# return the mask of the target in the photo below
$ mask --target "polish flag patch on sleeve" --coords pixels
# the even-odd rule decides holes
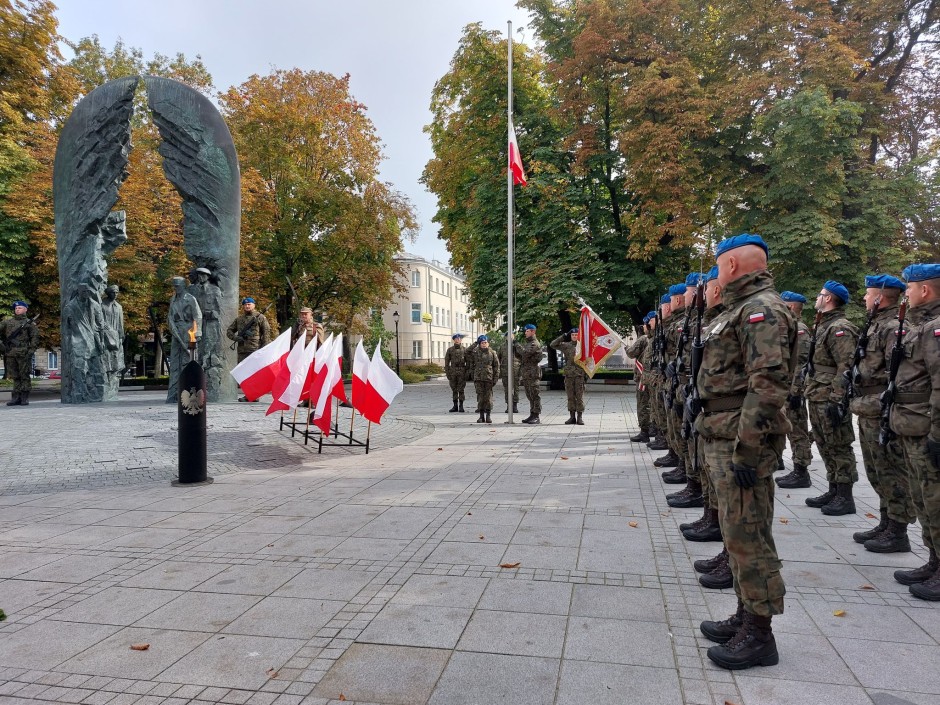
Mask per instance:
[[[845,335],[845,331],[840,330],[840,331],[835,332],[835,337],[841,337]]]
[[[748,319],[748,323],[754,323],[761,322],[765,320],[765,315],[763,312],[754,313],[749,315]]]
[[[934,332],[934,336],[936,337],[940,337],[940,329],[935,329]]]
[[[798,335],[802,335],[806,332],[803,330],[798,330]]]

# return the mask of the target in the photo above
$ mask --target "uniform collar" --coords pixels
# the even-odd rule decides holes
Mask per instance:
[[[899,306],[896,304],[879,310],[876,314],[873,320],[890,320],[896,318],[898,314]]]
[[[828,322],[835,319],[840,318],[845,318],[845,314],[844,307],[840,307],[823,313],[821,318],[821,322]]]
[[[918,307],[911,309],[910,316],[918,323],[926,321],[940,315],[940,298]]]
[[[769,271],[765,269],[747,274],[725,285],[722,292],[723,305],[727,308],[731,308],[744,299],[764,290],[773,289],[773,278]]]

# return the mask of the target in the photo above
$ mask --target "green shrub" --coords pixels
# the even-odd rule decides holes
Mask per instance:
[[[403,368],[401,371],[400,377],[405,384],[408,384],[422,382],[426,380],[425,374],[415,372],[410,368]]]
[[[420,365],[409,365],[405,368],[402,368],[423,375],[437,375],[445,373],[443,367],[434,363],[428,363]]]

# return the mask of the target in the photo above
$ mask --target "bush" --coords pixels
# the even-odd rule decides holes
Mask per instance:
[[[400,377],[405,384],[408,384],[422,382],[426,380],[425,374],[415,372],[410,368],[403,368],[401,371]]]
[[[444,373],[443,367],[434,363],[426,363],[428,364],[416,365],[408,365],[406,369],[413,372],[424,375],[439,375]]]

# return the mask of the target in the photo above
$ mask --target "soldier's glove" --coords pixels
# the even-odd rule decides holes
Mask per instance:
[[[801,395],[794,395],[790,394],[792,395],[788,395],[787,400],[789,408],[794,411],[799,411],[803,407],[804,401],[804,397]]]
[[[847,416],[840,404],[833,402],[829,402],[826,406],[826,414],[834,429],[835,429],[842,425],[845,421]]]
[[[753,467],[735,463],[731,463],[731,468],[734,478],[735,483],[742,489],[750,489],[757,485],[757,470]]]
[[[928,437],[927,442],[927,452],[929,457],[935,468],[940,469],[940,441],[934,440]]]

